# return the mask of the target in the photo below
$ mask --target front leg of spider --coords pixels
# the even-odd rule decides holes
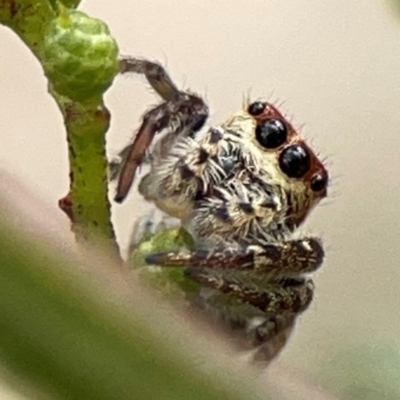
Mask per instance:
[[[205,250],[200,250],[191,252],[173,253],[155,253],[147,256],[146,261],[147,263],[166,267],[171,266],[179,266],[196,270],[202,270],[206,268],[214,268],[220,270],[239,270],[245,272],[247,271],[259,275],[266,276],[270,279],[278,279],[285,276],[293,276],[301,274],[314,272],[321,266],[324,256],[324,251],[320,239],[312,237],[295,240],[287,240],[266,245],[247,246],[232,252],[228,249],[224,251],[209,252]]]
[[[205,251],[186,253],[166,253],[149,255],[146,260],[150,264],[156,264],[164,266],[185,266],[185,275],[206,287],[213,289],[221,304],[225,304],[227,300],[222,297],[227,296],[235,300],[229,310],[222,306],[218,306],[218,318],[224,320],[238,333],[245,336],[244,341],[258,350],[253,356],[253,360],[265,365],[275,358],[285,344],[292,330],[298,315],[307,309],[313,298],[314,286],[312,280],[302,277],[302,273],[314,272],[321,265],[323,258],[323,251],[320,241],[314,237],[305,239],[294,240],[263,246],[250,246],[234,253],[228,251],[212,253]],[[234,311],[241,306],[233,305],[238,302],[249,305],[261,311],[263,316],[255,318],[242,311]]]
[[[314,289],[313,280],[302,277],[302,273],[314,272],[322,263],[323,251],[319,240],[312,238],[296,240],[265,246],[248,247],[239,252],[233,253],[227,252],[209,253],[205,251],[192,252],[188,254],[182,253],[174,253],[154,254],[147,257],[147,262],[164,266],[185,266],[185,274],[205,287],[213,289],[216,293],[215,297],[220,298],[221,306],[217,306],[218,310],[218,318],[224,320],[238,332],[245,333],[246,342],[258,349],[253,359],[266,365],[275,357],[285,344],[299,314],[306,310],[312,301]],[[256,318],[246,312],[234,311],[240,307],[236,303],[242,303],[260,310],[263,316]],[[231,305],[228,309],[223,306],[227,301],[223,296],[227,296],[233,300]]]
[[[131,187],[138,167],[142,164],[145,153],[149,147],[155,135],[159,132],[165,129],[170,130],[172,135],[179,135],[182,131],[195,132],[203,126],[208,116],[208,108],[202,99],[195,95],[186,93],[178,90],[163,68],[158,64],[146,60],[142,60],[131,58],[123,58],[120,63],[121,69],[121,73],[132,72],[144,74],[152,87],[165,101],[161,104],[145,114],[142,124],[133,142],[128,151],[119,176],[117,190],[115,197],[115,201],[120,203],[125,199]]]

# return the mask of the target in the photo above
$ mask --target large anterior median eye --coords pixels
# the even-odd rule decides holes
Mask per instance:
[[[268,149],[274,149],[284,144],[287,139],[287,129],[283,122],[279,120],[273,119],[268,119],[259,122],[255,129],[256,138],[260,144],[264,147]]]
[[[299,145],[291,145],[282,151],[279,158],[279,164],[281,169],[288,177],[295,178],[301,178],[309,171],[310,167],[310,155],[306,149]]]

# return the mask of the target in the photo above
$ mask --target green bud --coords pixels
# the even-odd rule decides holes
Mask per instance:
[[[118,71],[118,48],[105,23],[78,11],[69,11],[65,9],[61,13],[50,25],[45,37],[43,51],[43,63],[45,72],[51,83],[54,90],[59,94],[80,102],[97,97],[101,97],[104,92],[111,84]]]

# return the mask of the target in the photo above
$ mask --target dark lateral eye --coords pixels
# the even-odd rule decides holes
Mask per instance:
[[[249,105],[248,109],[248,113],[253,116],[255,116],[259,115],[263,112],[265,108],[265,104],[263,102],[257,101]]]
[[[283,150],[279,158],[279,163],[280,167],[285,174],[289,177],[294,178],[301,178],[309,171],[310,167],[310,155],[304,148],[299,145],[292,145]]]
[[[287,131],[286,127],[282,121],[274,119],[269,119],[260,122],[257,126],[255,131],[258,142],[264,147],[268,149],[273,149],[278,147],[287,141]]]
[[[318,174],[313,175],[311,179],[311,183],[310,185],[311,189],[315,192],[318,192],[326,188],[327,183],[326,178],[321,175],[322,174],[316,173]]]

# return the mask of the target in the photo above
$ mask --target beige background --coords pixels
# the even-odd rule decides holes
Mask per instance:
[[[273,101],[285,101],[283,108],[298,126],[305,123],[304,134],[326,159],[332,178],[329,199],[316,209],[303,231],[323,235],[327,250],[326,262],[316,277],[317,293],[312,309],[303,316],[293,339],[280,360],[312,373],[325,365],[338,343],[350,340],[398,344],[400,295],[399,196],[400,140],[400,18],[396,20],[384,0],[315,0],[253,1],[169,0],[124,1],[88,0],[82,3],[81,9],[106,21],[118,42],[122,53],[152,58],[165,63],[178,84],[203,94],[208,100],[212,111],[210,122],[216,124],[241,106],[242,98],[250,89],[252,98],[263,97]],[[57,209],[57,200],[67,192],[67,151],[62,121],[54,102],[46,92],[46,83],[40,66],[15,35],[1,26],[0,31],[0,141],[1,145],[0,166],[15,174],[49,205],[49,215],[54,214],[62,234],[71,240],[66,219]],[[118,78],[105,97],[114,117],[108,138],[110,154],[115,153],[130,137],[142,113],[157,100],[139,78]],[[140,204],[145,211],[145,204],[131,198],[128,203],[115,209],[119,240],[124,243]]]

